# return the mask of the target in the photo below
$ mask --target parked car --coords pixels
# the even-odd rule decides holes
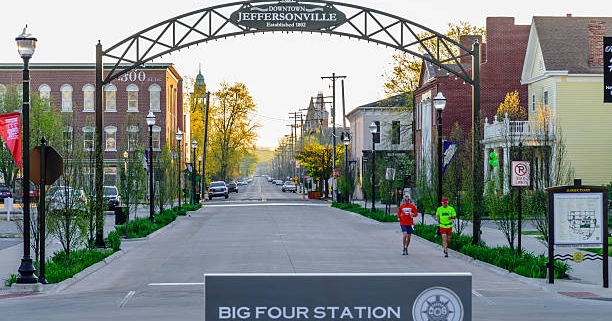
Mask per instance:
[[[3,203],[5,198],[12,198],[12,193],[9,187],[7,186],[0,186],[0,199]]]
[[[107,206],[108,210],[114,211],[115,207],[117,207],[121,205],[121,199],[118,190],[116,186],[103,186],[103,196],[104,202]]]
[[[22,179],[21,178],[17,178],[14,182],[14,188],[13,193],[14,197],[16,197],[22,199],[23,197]],[[31,200],[34,200],[39,198],[40,193],[39,188],[39,186],[34,184],[35,183],[30,182],[30,186],[29,195]]]
[[[214,181],[210,183],[208,190],[208,197],[210,201],[214,197],[218,197],[222,196],[226,199],[227,199],[229,195],[228,188],[225,182],[223,181]]]
[[[86,211],[87,199],[85,194],[82,189],[77,189],[69,188],[67,189],[58,189],[53,195],[50,199],[49,204],[49,210],[62,210],[68,208],[74,210]]]
[[[297,187],[293,181],[285,181],[282,186],[282,192],[291,192],[296,193],[297,191]]]
[[[226,182],[227,189],[228,187],[228,192],[233,192],[238,193],[238,184],[236,182],[232,181],[227,183]]]

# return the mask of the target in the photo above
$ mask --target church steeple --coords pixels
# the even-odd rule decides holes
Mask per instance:
[[[199,67],[199,72],[196,78],[195,86],[202,87],[206,88],[206,85],[204,77],[201,72],[201,64]],[[205,89],[204,90],[205,92]]]

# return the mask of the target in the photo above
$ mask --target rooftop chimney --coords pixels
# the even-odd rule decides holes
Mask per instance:
[[[589,59],[588,61],[589,67],[599,67],[604,65],[603,60],[603,39],[606,33],[606,26],[605,22],[599,21],[593,21],[588,24],[589,38]]]

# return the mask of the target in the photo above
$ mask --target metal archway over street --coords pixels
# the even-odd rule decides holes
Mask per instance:
[[[327,34],[367,41],[393,48],[428,61],[472,85],[473,89],[473,124],[474,132],[472,136],[473,164],[473,181],[476,191],[477,198],[481,198],[483,186],[482,173],[481,133],[479,116],[480,112],[480,84],[479,75],[480,47],[477,42],[470,48],[466,48],[456,41],[422,25],[389,13],[356,5],[331,1],[265,0],[250,0],[218,5],[190,12],[167,20],[144,29],[104,50],[101,43],[96,44],[96,88],[95,92],[96,128],[95,136],[96,166],[95,172],[97,209],[96,216],[102,217],[101,209],[103,172],[103,107],[102,87],[126,73],[157,58],[204,42],[242,35],[271,32],[291,33],[300,32]],[[461,57],[472,56],[472,69],[464,68],[460,62]],[[477,208],[474,214],[474,231],[480,231],[480,214]],[[103,245],[102,230],[96,230],[96,245]],[[479,233],[475,232],[474,244],[478,242]],[[104,72],[103,59],[105,65],[110,66],[109,71]],[[482,203],[476,198],[476,204]]]

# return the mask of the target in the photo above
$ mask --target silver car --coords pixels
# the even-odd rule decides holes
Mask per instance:
[[[74,189],[71,188],[67,189],[58,189],[49,200],[49,210],[62,210],[66,209],[86,211],[87,199],[85,194],[83,190],[79,189]]]
[[[226,200],[229,196],[228,187],[224,181],[215,181],[211,182],[208,188],[208,197],[210,201],[214,197],[219,197],[223,196]]]

